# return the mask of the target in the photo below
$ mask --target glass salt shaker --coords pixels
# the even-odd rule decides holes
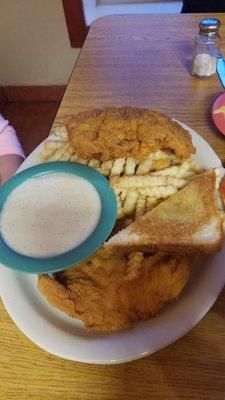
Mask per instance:
[[[199,23],[199,32],[195,38],[195,44],[193,53],[193,57],[191,70],[191,74],[196,77],[201,78],[206,78],[212,76],[216,71],[218,54],[220,43],[220,37],[218,32],[220,25],[220,21],[215,18],[203,18]]]

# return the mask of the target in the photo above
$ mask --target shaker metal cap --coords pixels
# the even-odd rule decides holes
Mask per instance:
[[[217,33],[221,24],[219,20],[216,18],[203,18],[199,23],[200,33],[207,35],[213,35]]]

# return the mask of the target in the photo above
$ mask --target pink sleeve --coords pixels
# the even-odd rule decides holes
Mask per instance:
[[[4,119],[0,113],[0,156],[8,154],[16,154],[21,156],[25,159],[25,156],[14,129],[9,125],[9,121]]]

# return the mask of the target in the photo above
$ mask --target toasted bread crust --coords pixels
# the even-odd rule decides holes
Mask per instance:
[[[142,108],[128,107],[117,108],[111,107],[109,108],[97,109],[78,114],[71,118],[67,126],[70,141],[73,145],[77,154],[81,157],[87,159],[93,158],[102,161],[112,160],[117,158],[130,156],[136,158],[142,158],[157,150],[168,150],[173,152],[182,159],[189,158],[191,154],[195,152],[195,148],[192,143],[190,134],[177,123],[167,116],[152,110]]]

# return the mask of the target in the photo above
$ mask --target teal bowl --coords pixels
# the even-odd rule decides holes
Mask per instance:
[[[117,206],[116,197],[113,190],[108,185],[108,180],[94,169],[78,163],[62,162],[49,162],[29,168],[17,174],[7,182],[0,188],[0,217],[5,202],[12,191],[27,180],[46,174],[56,173],[66,173],[75,175],[83,178],[89,181],[95,188],[99,195],[101,203],[101,214],[97,226],[87,239],[79,245],[69,251],[62,254],[47,258],[36,258],[22,255],[9,247],[4,241],[0,231],[0,263],[4,266],[23,272],[40,274],[47,273],[51,273],[65,269],[78,263],[92,255],[104,242],[110,234],[115,224],[117,213]]]

